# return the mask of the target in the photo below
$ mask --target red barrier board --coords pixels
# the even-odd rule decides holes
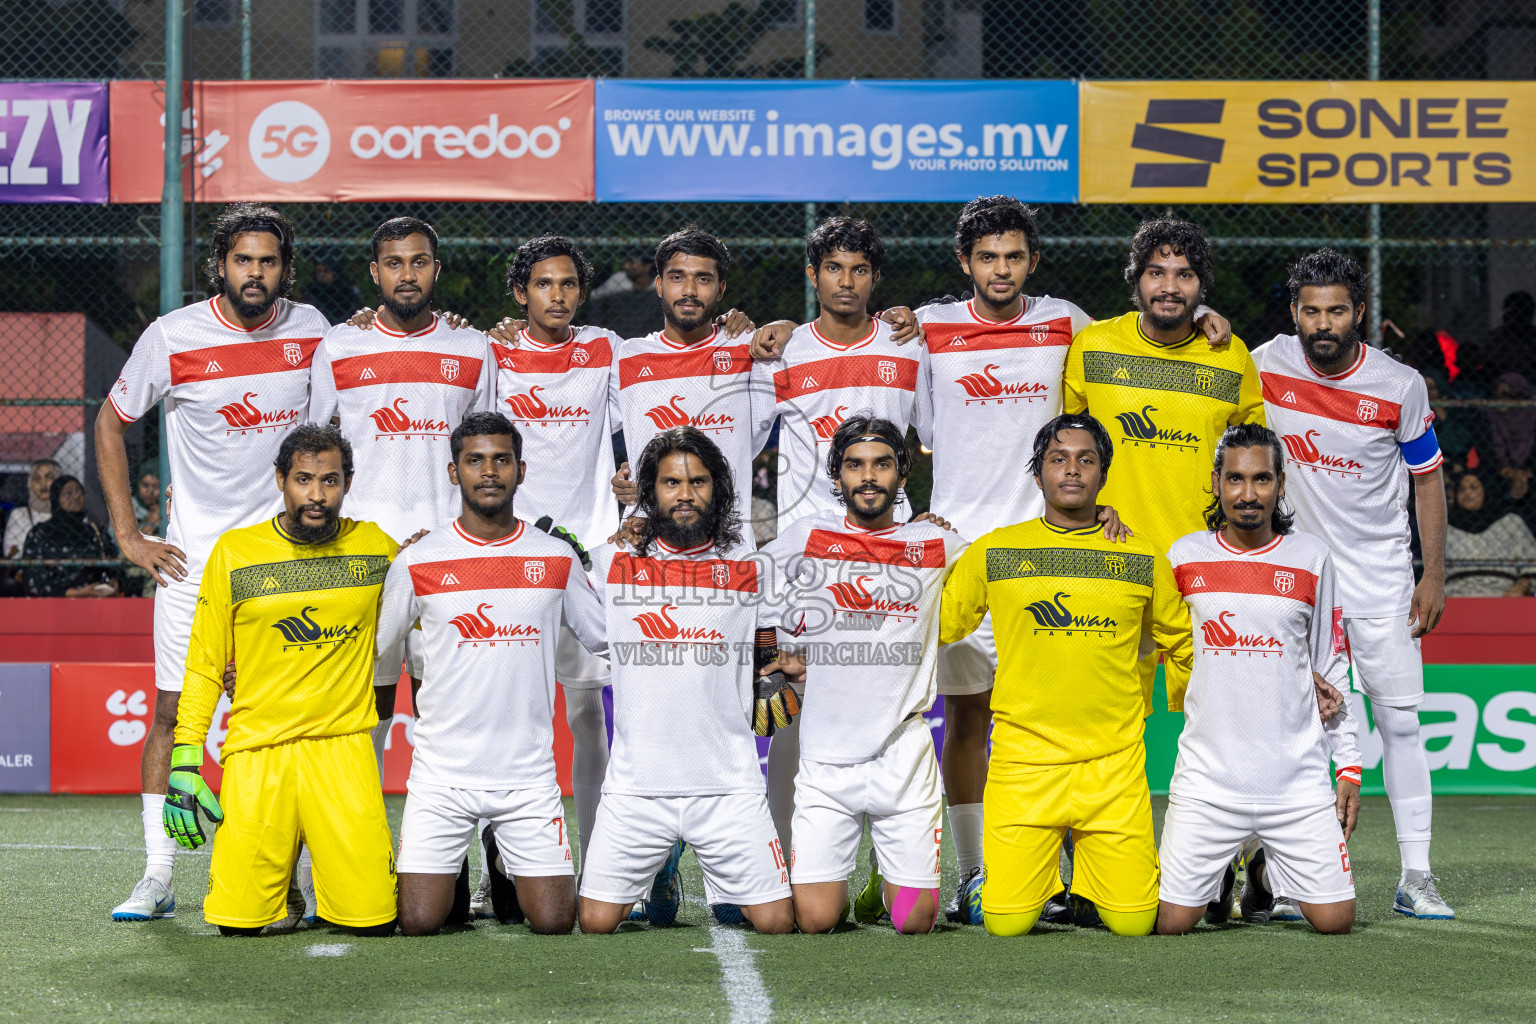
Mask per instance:
[[[592,201],[595,195],[593,152],[594,87],[591,80],[411,80],[391,81],[205,81],[188,85],[181,114],[186,187],[201,201],[273,200],[306,202],[396,200]],[[111,82],[111,197],[117,203],[157,202],[162,192],[164,97],[160,84],[148,81]]]

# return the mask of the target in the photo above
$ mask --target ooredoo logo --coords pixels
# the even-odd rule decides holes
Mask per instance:
[[[451,160],[466,156],[483,161],[497,154],[508,159],[517,159],[529,154],[543,160],[559,154],[563,134],[573,126],[569,117],[560,117],[554,125],[543,124],[528,128],[515,124],[501,125],[497,114],[493,113],[483,122],[467,129],[454,125],[395,125],[382,128],[365,124],[352,131],[349,144],[352,153],[361,159],[372,160],[381,155],[397,160],[422,158],[427,141],[438,157]]]
[[[137,717],[119,717],[112,722],[108,730],[108,739],[116,746],[127,746],[137,743],[147,734],[148,727],[142,716],[148,716],[149,711],[145,691],[136,688],[131,694],[119,688],[111,694],[105,704],[107,711],[114,716],[141,716]]]
[[[325,120],[315,108],[297,100],[284,100],[267,106],[253,121],[248,138],[250,155],[257,168],[268,177],[276,181],[293,183],[306,180],[318,172],[325,164],[330,151],[330,132]]]

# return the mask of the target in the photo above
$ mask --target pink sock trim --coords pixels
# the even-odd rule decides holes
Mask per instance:
[[[938,889],[923,889],[900,886],[891,909],[893,927],[898,933],[905,934],[905,923],[920,898],[924,895],[931,897],[934,907],[936,924],[939,898]],[[933,930],[931,925],[928,931]]]

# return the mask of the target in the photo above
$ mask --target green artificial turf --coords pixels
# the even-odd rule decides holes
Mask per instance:
[[[902,937],[885,927],[849,928],[833,935],[765,937],[712,925],[693,856],[683,858],[689,900],[680,927],[664,931],[629,925],[619,936],[534,937],[524,928],[487,924],[429,939],[359,939],[325,928],[254,939],[222,939],[199,916],[208,865],[206,854],[181,857],[176,871],[177,918],[142,924],[112,923],[108,911],[127,894],[143,867],[137,797],[0,796],[0,1019],[205,1022],[342,1021],[786,1021],[1288,1021],[1536,1021],[1536,799],[1449,796],[1436,802],[1434,860],[1443,891],[1461,916],[1455,923],[1411,921],[1390,912],[1398,859],[1386,800],[1366,799],[1361,830],[1350,844],[1362,918],[1354,935],[1325,939],[1302,925],[1202,927],[1189,937],[1125,939],[1100,931],[1042,928],[1019,940],[990,939],[979,928],[944,926],[928,937]],[[397,824],[402,799],[391,797],[391,821]]]

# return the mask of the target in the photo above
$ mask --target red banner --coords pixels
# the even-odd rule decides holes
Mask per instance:
[[[593,130],[594,93],[592,80],[414,80],[386,81],[197,82],[188,87],[182,112],[184,185],[200,201],[370,201],[418,200],[591,201],[594,197]],[[110,94],[111,200],[123,203],[159,202],[163,183],[164,92],[159,84],[146,81],[113,81]]]

